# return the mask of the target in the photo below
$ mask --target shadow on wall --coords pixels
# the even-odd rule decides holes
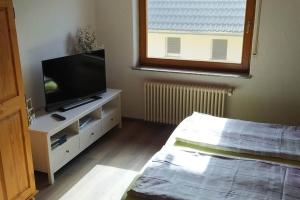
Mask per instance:
[[[77,53],[76,47],[77,43],[77,39],[76,36],[75,36],[70,33],[67,35],[66,42],[66,54],[69,55],[73,55]]]

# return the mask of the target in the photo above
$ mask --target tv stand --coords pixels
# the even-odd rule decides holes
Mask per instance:
[[[102,98],[97,100],[93,99],[91,103],[83,105],[63,113],[66,120],[62,121],[58,121],[52,118],[50,113],[45,113],[38,115],[29,128],[30,130],[30,134],[33,157],[34,169],[48,174],[48,179],[50,184],[54,184],[54,173],[56,172],[75,157],[81,152],[105,134],[114,127],[118,125],[121,127],[121,90],[109,89],[105,93],[101,94]]]

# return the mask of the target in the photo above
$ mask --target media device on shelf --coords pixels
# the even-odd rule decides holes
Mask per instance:
[[[46,103],[46,111],[53,111],[58,109],[65,111],[89,102],[99,99],[101,93],[106,92],[106,83],[105,60],[105,53],[103,49],[89,53],[85,53],[42,61],[44,88]]]

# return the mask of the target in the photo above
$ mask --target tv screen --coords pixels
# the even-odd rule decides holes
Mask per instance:
[[[69,56],[48,60],[42,61],[43,74],[44,80],[44,87],[46,103],[46,111],[52,111],[58,109],[63,106],[77,102],[97,95],[102,93],[106,91],[106,84],[105,61],[105,54],[104,50],[101,50],[86,54],[81,54]]]

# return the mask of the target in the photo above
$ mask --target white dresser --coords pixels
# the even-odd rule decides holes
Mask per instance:
[[[106,93],[102,94],[100,99],[65,112],[55,112],[67,118],[63,121],[58,121],[52,118],[50,113],[45,113],[38,116],[30,127],[30,131],[34,168],[37,171],[48,173],[49,183],[54,184],[54,173],[66,164],[81,152],[118,124],[121,128],[121,90],[108,89]],[[55,139],[63,137],[65,141],[60,144],[53,146]]]

